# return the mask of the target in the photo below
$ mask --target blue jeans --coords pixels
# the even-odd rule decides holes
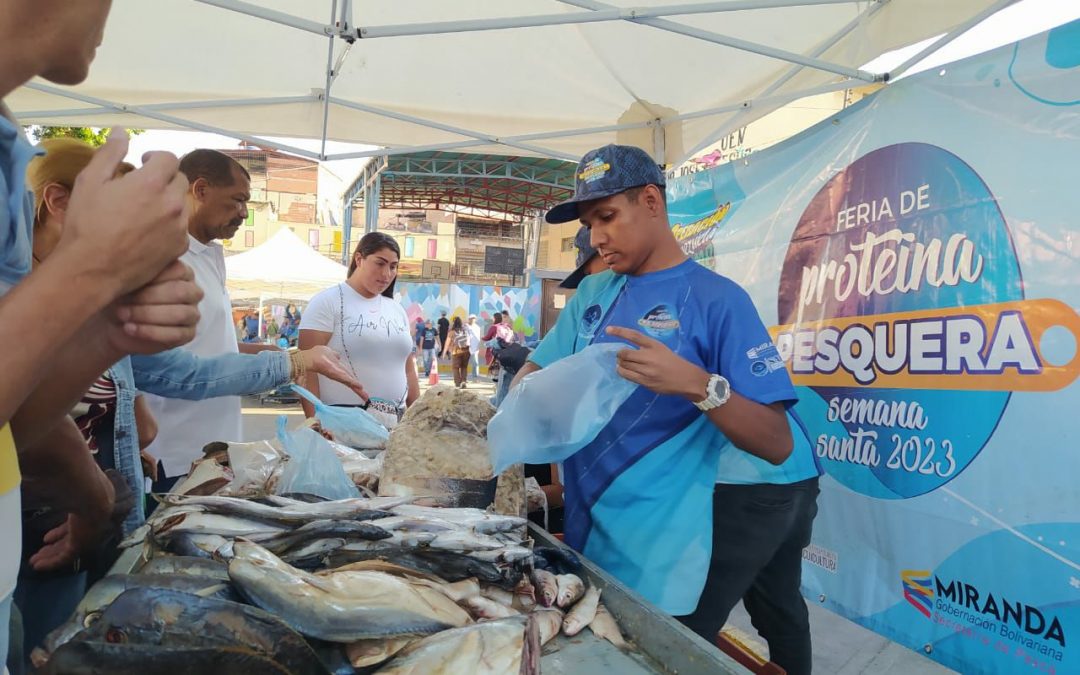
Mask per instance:
[[[425,376],[430,376],[434,364],[436,359],[436,350],[433,348],[429,349],[425,348],[423,351],[423,360],[425,368]]]
[[[9,593],[0,603],[0,668],[4,668],[7,661],[9,645],[9,632],[11,620],[11,612],[13,597]]]
[[[470,355],[470,371],[472,380],[479,380],[479,352],[473,350]]]
[[[24,659],[29,658],[30,652],[36,647],[41,645],[48,634],[67,620],[71,615],[86,592],[87,573],[83,571],[74,573],[42,578],[20,577],[15,593],[16,602],[22,615],[24,638]]]

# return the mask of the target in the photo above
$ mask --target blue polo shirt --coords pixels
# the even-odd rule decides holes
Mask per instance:
[[[564,462],[566,542],[662,609],[676,616],[693,612],[703,588],[711,554],[712,495],[722,457],[733,455],[731,482],[791,482],[818,475],[806,435],[789,411],[797,446],[790,459],[778,468],[765,462],[745,464],[740,456],[751,457],[733,446],[709,419],[684,397],[661,395],[639,386],[595,440]],[[609,325],[633,328],[661,341],[686,360],[727,378],[735,392],[763,404],[782,402],[789,407],[797,400],[790,379],[747,293],[734,282],[688,260],[672,268],[639,276],[621,276],[608,271],[587,277],[530,359],[541,368],[595,343],[616,341],[604,332]]]

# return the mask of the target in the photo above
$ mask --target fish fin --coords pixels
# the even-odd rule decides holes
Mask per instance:
[[[530,614],[526,620],[524,631],[524,640],[519,675],[540,675],[540,668],[541,650],[539,625],[534,616]]]

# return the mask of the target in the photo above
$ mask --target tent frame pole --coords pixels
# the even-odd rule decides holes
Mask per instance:
[[[820,45],[810,54],[816,57],[823,54],[861,25],[886,5],[890,0],[881,0],[871,4],[861,13]],[[689,151],[684,153],[674,165],[678,166],[716,142],[720,138],[743,125],[744,121],[748,115],[748,111],[735,116],[704,137],[696,146]],[[785,74],[771,84],[762,92],[762,96],[768,97],[804,70],[803,66],[793,66]],[[758,105],[763,102],[759,98]]]
[[[883,76],[818,59],[757,43],[688,26],[664,19],[644,18],[623,18],[629,22],[644,25],[744,51],[855,79],[871,82],[878,81]],[[611,6],[595,0],[557,0],[565,4],[594,11],[616,9]]]
[[[318,100],[318,96],[298,96],[211,100],[149,104],[141,105],[141,109],[156,111],[177,111],[181,110],[272,105],[283,105],[297,103],[307,103]],[[27,111],[20,114],[21,117],[38,120],[45,118],[77,116],[82,117],[94,115],[113,114],[117,113],[116,106],[108,108],[80,108]]]
[[[199,131],[223,135],[264,147],[268,147],[315,160],[321,159],[319,154],[284,144],[271,141],[245,134],[239,134],[233,131],[180,118],[148,109],[142,106],[121,104],[36,82],[29,82],[22,86],[45,93],[59,96],[119,112],[134,114],[181,127],[185,127]]]
[[[613,8],[595,11],[450,21],[428,22],[361,27],[358,31],[358,37],[365,39],[441,34],[594,23],[728,12],[734,11],[842,4],[849,4],[857,0],[729,0],[673,5],[655,8],[640,7],[624,8]]]
[[[1003,9],[1014,4],[1018,0],[997,0],[999,1],[989,6],[966,21],[958,25],[951,31],[938,39],[891,71],[885,76],[887,80],[895,79],[926,58],[939,50],[990,16]]]
[[[333,25],[323,24],[286,13],[266,8],[250,3],[237,0],[194,0],[200,3],[251,16],[294,28],[324,36],[333,36],[337,31]]]

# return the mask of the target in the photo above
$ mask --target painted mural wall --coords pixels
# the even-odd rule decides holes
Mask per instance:
[[[395,291],[395,297],[406,309],[411,322],[418,317],[436,320],[444,310],[449,317],[459,316],[463,319],[474,313],[485,326],[496,312],[510,311],[514,331],[529,339],[538,336],[540,317],[541,285],[536,279],[530,286],[522,288],[502,286],[405,282],[398,282]]]

